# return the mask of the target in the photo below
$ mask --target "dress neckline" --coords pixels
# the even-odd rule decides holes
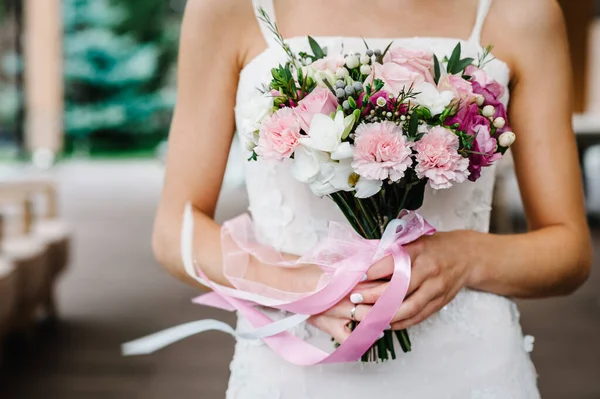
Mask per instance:
[[[484,48],[478,42],[474,42],[471,38],[467,39],[451,37],[419,36],[391,38],[381,37],[365,37],[367,38],[348,36],[313,36],[314,40],[329,41],[337,40],[344,41],[348,41],[357,40],[371,42],[377,41],[390,42],[403,42],[411,40],[424,40],[450,42],[465,44],[466,43],[473,44],[481,50]],[[243,75],[248,68],[271,51],[271,50],[276,51],[275,47],[269,45],[247,62],[240,70],[239,75]],[[492,62],[496,62],[507,70],[509,78],[511,75],[511,69],[507,62],[494,56],[491,52]],[[287,44],[301,40],[307,40],[308,35],[299,35],[284,39]]]

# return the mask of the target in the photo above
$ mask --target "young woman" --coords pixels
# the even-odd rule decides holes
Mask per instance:
[[[588,277],[591,257],[574,136],[571,127],[571,87],[567,44],[560,8],[554,0],[400,0],[302,0],[189,0],[183,25],[179,70],[179,96],[171,133],[165,184],[155,226],[154,246],[157,258],[175,275],[193,284],[186,276],[179,255],[180,225],[185,202],[193,201],[197,231],[195,239],[195,258],[209,278],[224,285],[229,284],[221,271],[220,226],[212,220],[236,123],[235,107],[246,104],[256,87],[269,80],[270,68],[286,59],[266,26],[255,18],[256,7],[263,7],[295,51],[309,50],[306,35],[315,37],[331,51],[363,51],[363,39],[373,48],[383,49],[392,39],[395,46],[429,49],[443,58],[460,40],[465,54],[475,56],[492,43],[495,59],[486,66],[487,72],[510,91],[509,119],[519,139],[513,147],[514,161],[530,230],[523,234],[497,236],[487,233],[495,170],[490,167],[476,183],[465,183],[438,192],[428,191],[420,212],[439,232],[407,246],[414,265],[408,296],[393,319],[392,329],[409,328],[414,350],[384,364],[343,364],[302,368],[288,364],[259,342],[243,340],[237,342],[227,399],[283,398],[476,398],[538,398],[536,374],[526,350],[515,305],[508,297],[528,298],[570,294]],[[286,165],[273,166],[260,161],[247,164],[247,187],[254,224],[264,242],[292,255],[301,255],[325,235],[328,221],[344,219],[331,200],[314,197],[305,185],[290,178]],[[353,303],[360,302],[354,311],[349,297],[294,332],[320,347],[331,349],[330,337],[344,341],[352,312],[359,321],[385,288],[385,277],[391,273],[391,261],[388,256],[369,270],[368,280],[356,287]],[[313,288],[320,272],[314,267],[267,273],[256,263],[252,277],[267,285],[292,291]],[[246,321],[239,319],[238,330],[248,329]],[[279,312],[264,310],[276,318]]]

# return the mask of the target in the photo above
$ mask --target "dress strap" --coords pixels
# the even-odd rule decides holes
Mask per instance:
[[[492,3],[492,0],[479,0],[479,3],[475,25],[471,34],[469,41],[474,42],[480,44],[481,33],[488,13]]]
[[[264,22],[265,16],[263,12],[273,25],[277,24],[276,23],[276,18],[273,0],[252,0],[253,6],[258,23],[264,38],[268,46],[270,47],[276,43],[275,36],[265,21]]]

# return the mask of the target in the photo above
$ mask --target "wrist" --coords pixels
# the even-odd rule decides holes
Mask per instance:
[[[257,282],[272,288],[287,292],[300,293],[313,291],[317,286],[322,274],[321,269],[315,265],[304,265],[297,267],[281,267],[263,264],[255,260],[249,264],[246,276],[249,280]]]
[[[463,250],[462,253],[465,258],[466,270],[466,274],[465,287],[473,289],[478,289],[485,278],[486,262],[485,257],[486,249],[486,244],[481,242],[489,235],[474,231],[467,231],[464,244],[461,246]]]

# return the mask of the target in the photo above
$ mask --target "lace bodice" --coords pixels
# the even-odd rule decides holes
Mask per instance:
[[[524,341],[518,319],[518,312],[513,302],[503,297],[466,290],[436,315],[410,330],[414,351],[393,362],[376,365],[350,364],[301,368],[289,365],[277,357],[259,341],[238,340],[227,399],[265,398],[320,399],[337,397],[354,398],[370,395],[379,398],[442,398],[477,399],[538,398],[535,372],[528,356],[530,340]],[[244,162],[250,211],[260,240],[284,252],[301,255],[326,235],[329,221],[347,222],[331,199],[316,197],[305,184],[298,182],[291,176],[289,162],[274,164],[260,160],[255,162]],[[438,231],[469,229],[488,232],[495,173],[494,166],[483,170],[481,178],[476,182],[466,182],[445,190],[427,189],[423,206],[419,211]],[[237,112],[253,100],[258,86],[270,81],[270,68],[286,61],[286,55],[277,45],[266,27],[261,25],[268,47],[248,63],[240,74],[237,94],[236,121],[238,127],[245,127],[244,112]],[[492,0],[481,0],[472,35],[467,39],[420,37],[394,38],[394,45],[431,50],[440,58],[449,55],[460,40],[464,56],[477,58],[483,49],[478,39]],[[364,50],[363,38],[351,37],[315,37],[322,46],[327,46],[329,54]],[[495,58],[485,66],[485,71],[506,88],[509,82],[510,72],[507,64]],[[324,348],[331,348],[329,337],[309,325],[301,325],[294,333]],[[286,39],[293,52],[311,51],[306,36]],[[370,48],[385,48],[392,39],[365,38]],[[253,0],[254,5],[263,7],[274,21],[272,0]],[[239,319],[238,330],[248,329],[244,319]],[[249,156],[242,138],[242,152],[246,160]],[[507,105],[509,98],[507,89],[503,101]],[[270,312],[272,317],[281,317],[275,312]]]

